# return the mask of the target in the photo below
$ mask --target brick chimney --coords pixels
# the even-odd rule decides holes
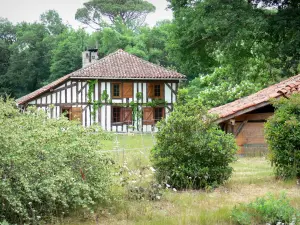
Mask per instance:
[[[98,59],[98,49],[89,49],[83,52],[82,53],[82,66],[83,68],[97,61]]]

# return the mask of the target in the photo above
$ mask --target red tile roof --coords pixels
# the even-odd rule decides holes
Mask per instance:
[[[292,77],[277,84],[273,85],[258,92],[249,96],[242,98],[230,103],[214,108],[210,109],[209,112],[213,114],[217,114],[220,118],[216,121],[219,123],[232,118],[239,115],[249,112],[255,109],[269,104],[269,100],[272,98],[277,98],[283,95],[289,95],[295,92],[300,92],[300,73],[299,75]]]
[[[126,52],[122,50],[119,50],[105,57],[86,67],[73,72],[43,87],[27,95],[17,99],[17,104],[23,104],[29,101],[43,93],[51,89],[69,79],[75,78],[98,79],[143,79],[158,80],[156,79],[165,80],[176,80],[187,79],[184,75],[149,62],[139,58]]]
[[[86,67],[71,73],[71,78],[91,78],[118,79],[177,79],[175,80],[187,78],[184,75],[149,62],[139,58],[126,52],[122,50],[119,50],[105,57]]]
[[[47,91],[48,91],[67,80],[70,78],[70,74],[69,74],[65,76],[60,78],[57,80],[35,91],[16,100],[17,104],[21,105],[27,102],[28,102],[34,98]]]

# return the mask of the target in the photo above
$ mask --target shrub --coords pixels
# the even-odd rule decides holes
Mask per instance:
[[[121,178],[120,182],[121,186],[125,188],[127,198],[130,200],[160,200],[162,195],[162,185],[158,184],[153,181],[153,174],[155,171],[152,167],[146,166],[136,169],[130,169],[127,167],[127,163],[125,162],[123,166],[120,168],[119,175]]]
[[[0,181],[0,221],[5,220],[10,223],[37,223],[36,221],[54,216],[64,215],[75,209],[85,209],[92,210],[96,204],[103,204],[109,200],[109,191],[111,183],[111,171],[110,166],[111,162],[109,158],[97,152],[101,146],[101,142],[106,136],[99,127],[84,128],[75,122],[64,119],[48,119],[45,112],[32,108],[21,114],[13,101],[0,99]]]
[[[295,224],[299,218],[299,214],[296,209],[291,206],[289,200],[283,192],[278,199],[273,195],[270,194],[265,197],[258,198],[253,202],[249,204],[242,204],[238,206],[233,209],[232,214],[233,221],[237,223],[242,225],[255,224],[261,224],[265,223],[272,224],[277,224],[280,222],[286,224],[290,223],[291,224]]]
[[[180,104],[176,105],[174,110],[167,120],[161,121],[158,126],[159,130],[156,136],[157,143],[152,150],[152,159],[156,172],[156,176],[159,182],[165,182],[178,189],[191,188],[197,189],[209,186],[216,186],[221,184],[229,178],[232,173],[232,168],[228,165],[234,161],[237,148],[232,134],[225,134],[217,125],[212,122],[215,117],[208,115],[201,103],[197,100],[187,100],[183,97],[179,96]]]
[[[275,167],[275,172],[277,176],[284,178],[289,178],[300,177],[300,94],[291,95],[290,99],[281,98],[281,99],[272,101],[275,107],[275,111],[274,116],[269,119],[265,126],[266,139],[270,150],[270,154],[272,162]]]

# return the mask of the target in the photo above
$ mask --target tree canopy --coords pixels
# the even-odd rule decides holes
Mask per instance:
[[[143,23],[147,15],[148,14],[155,11],[155,7],[150,3],[144,0],[91,0],[85,3],[84,2],[84,7],[77,10],[75,17],[79,21],[96,29],[102,28],[103,20],[104,18],[108,18],[111,23],[115,23],[117,19],[121,19],[123,23],[129,26],[133,27],[139,24]]]
[[[151,62],[174,69],[188,76],[189,82],[186,87],[192,97],[200,98],[207,107],[211,107],[223,104],[252,93],[300,72],[300,29],[300,9],[298,1],[292,0],[181,0],[169,0],[169,6],[174,12],[174,21],[160,21],[152,27],[140,24],[147,14],[154,11],[155,7],[146,1],[138,0],[92,0],[85,3],[83,8],[77,11],[76,18],[80,21],[98,29],[90,34],[81,29],[74,29],[63,23],[57,12],[50,10],[42,14],[40,21],[33,23],[22,23],[14,24],[4,19],[0,19],[0,95],[7,93],[17,97],[26,94],[56,79],[81,67],[81,52],[87,47],[99,47],[98,53],[100,58],[121,48],[128,52]]]

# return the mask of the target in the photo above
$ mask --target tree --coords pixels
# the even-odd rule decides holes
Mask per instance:
[[[4,96],[12,92],[11,88],[8,83],[8,81],[5,76],[9,67],[10,63],[9,64],[10,58],[12,53],[10,49],[10,45],[16,40],[16,30],[14,25],[6,19],[0,18],[0,96]]]
[[[8,99],[5,103],[0,96],[0,175],[1,179],[0,188],[0,217],[11,224],[42,224],[54,216],[63,216],[78,210],[91,210],[104,204],[110,199],[110,190],[112,182],[111,159],[97,151],[101,146],[102,140],[109,137],[98,127],[83,128],[75,121],[69,121],[64,117],[57,119],[48,119],[46,112],[33,108],[29,108],[26,113],[22,113],[16,106],[15,102]]]
[[[50,68],[51,74],[48,81],[53,81],[82,67],[82,52],[86,42],[88,38],[88,36],[84,31],[80,29],[76,31],[72,29],[68,29],[57,38],[56,46],[52,50],[52,55],[51,64]]]
[[[83,4],[85,8],[81,8],[77,10],[75,17],[79,21],[92,27],[92,28],[99,29],[102,27],[103,22],[103,18],[109,18],[110,22],[115,23],[118,18],[120,18],[124,24],[130,27],[136,27],[137,24],[142,24],[148,14],[155,11],[155,7],[150,3],[144,0],[91,0]]]
[[[287,179],[288,178],[300,178],[300,94],[293,94],[289,99],[283,98],[273,101],[273,104],[276,110],[275,111],[274,116],[269,119],[265,126],[266,132],[266,138],[270,151],[271,156],[271,160],[275,168],[275,174],[280,177]]]
[[[50,34],[54,35],[58,35],[62,33],[67,27],[67,26],[63,24],[62,20],[56,10],[49,10],[42,14],[41,13],[40,19],[42,23],[47,29]]]
[[[23,22],[23,23],[17,25],[17,39],[9,48],[11,52],[9,63],[9,67],[4,77],[7,82],[8,86],[12,91],[10,94],[15,97],[19,97],[35,90],[42,86],[47,79],[49,78],[50,74],[50,63],[51,57],[50,53],[51,47],[51,41],[48,39],[49,35],[46,29],[42,24],[36,23],[31,24]]]
[[[202,104],[199,100],[191,100],[187,99],[183,96],[179,95],[179,102],[175,107],[174,111],[167,120],[160,122],[158,126],[159,130],[156,136],[157,143],[152,150],[152,159],[154,167],[156,170],[156,176],[159,182],[164,182],[178,189],[192,188],[197,189],[209,186],[216,186],[221,184],[229,178],[232,172],[232,169],[229,164],[234,161],[237,148],[234,138],[231,134],[225,134],[217,125],[212,122],[214,117],[208,114]]]

